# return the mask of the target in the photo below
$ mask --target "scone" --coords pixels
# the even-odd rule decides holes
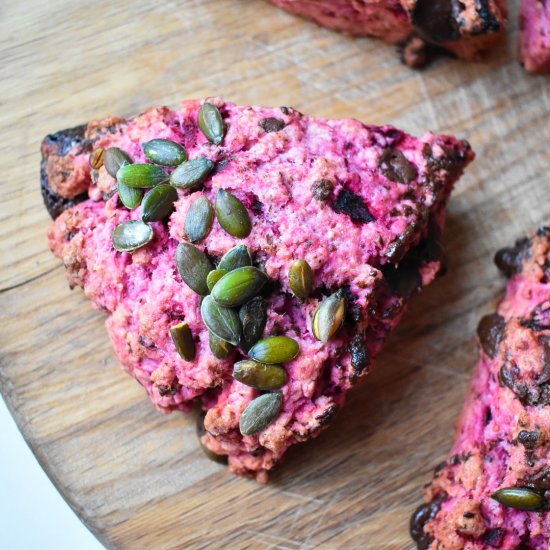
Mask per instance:
[[[418,139],[390,126],[372,127],[351,119],[331,120],[308,117],[291,108],[242,107],[213,98],[205,102],[186,100],[178,111],[159,106],[131,119],[108,119],[46,137],[43,143],[42,188],[46,204],[55,220],[49,232],[49,247],[65,264],[70,285],[82,287],[94,306],[108,315],[106,325],[121,364],[142,386],[160,411],[188,411],[197,403],[206,411],[202,441],[211,452],[228,456],[231,471],[263,481],[291,445],[315,436],[329,424],[343,404],[347,390],[367,374],[388,333],[398,324],[409,297],[434,280],[445,266],[439,239],[449,193],[474,155],[466,141],[429,133]]]
[[[545,73],[550,72],[550,2],[543,0],[522,0],[520,26],[521,30],[520,47],[520,53],[523,64],[527,71],[535,73]]]
[[[482,318],[478,328],[481,356],[457,430],[450,458],[436,470],[435,479],[426,491],[427,503],[418,509],[411,520],[411,534],[421,549],[442,550],[515,549],[548,550],[550,532],[550,228],[541,228],[533,238],[518,241],[515,247],[502,250],[496,257],[497,266],[510,278],[505,295],[495,313]]]

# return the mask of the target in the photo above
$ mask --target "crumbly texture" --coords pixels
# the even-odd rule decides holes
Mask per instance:
[[[287,10],[315,21],[324,26],[356,35],[366,35],[381,38],[389,43],[406,45],[403,61],[413,67],[419,67],[425,64],[429,58],[425,50],[427,43],[446,50],[462,58],[470,60],[478,58],[482,52],[494,46],[503,37],[507,24],[507,0],[464,0],[460,2],[443,0],[269,0],[274,4]],[[425,43],[421,55],[418,54],[421,42]]]
[[[221,146],[210,145],[196,125],[200,101],[186,101],[178,111],[159,106],[129,120],[112,119],[88,125],[83,140],[63,155],[50,147],[46,151],[61,158],[46,162],[49,178],[56,177],[56,166],[83,166],[93,148],[116,146],[128,152],[135,162],[145,162],[141,144],[153,138],[169,138],[184,145],[191,159],[203,155],[217,163],[212,176],[195,192],[180,191],[175,211],[166,223],[153,222],[155,240],[132,254],[115,252],[110,234],[121,221],[140,218],[140,208],[130,212],[119,203],[115,181],[103,168],[75,170],[57,181],[56,190],[67,201],[86,184],[90,198],[61,212],[49,232],[49,247],[64,263],[71,286],[81,286],[96,308],[108,314],[107,328],[122,366],[140,382],[159,411],[188,410],[198,401],[206,411],[204,444],[217,454],[228,455],[231,471],[263,480],[291,445],[317,435],[331,421],[343,403],[346,391],[367,373],[387,334],[397,325],[409,297],[431,281],[443,270],[443,257],[438,237],[444,222],[445,208],[452,187],[474,155],[466,142],[429,133],[418,140],[390,126],[372,127],[351,119],[329,120],[308,117],[291,108],[240,107],[211,97],[220,110],[228,131]],[[254,226],[249,237],[240,241],[224,232],[217,223],[199,247],[215,261],[236,244],[247,244],[255,262],[272,279],[264,293],[269,305],[265,336],[283,334],[297,340],[302,348],[298,357],[286,365],[289,381],[282,389],[284,405],[278,418],[258,435],[242,437],[239,430],[239,416],[259,392],[231,378],[232,365],[243,356],[239,349],[227,360],[217,360],[209,350],[208,333],[199,313],[200,299],[179,277],[174,256],[178,243],[185,239],[184,224],[189,205],[202,194],[213,202],[219,188],[230,190],[247,206]],[[347,299],[347,316],[343,328],[327,345],[315,340],[311,330],[311,319],[322,298],[341,288]],[[314,271],[314,292],[303,305],[290,293],[288,281],[289,266],[297,259],[305,259]],[[186,320],[196,341],[196,358],[191,362],[179,357],[169,335],[170,326]]]
[[[522,0],[520,22],[521,29],[520,48],[520,52],[523,65],[527,71],[535,73],[546,73],[550,72],[550,2],[543,0]]]
[[[457,430],[455,442],[447,462],[438,468],[434,480],[426,492],[427,504],[418,509],[412,519],[411,532],[419,548],[435,550],[477,550],[490,548],[548,550],[550,534],[550,409],[550,229],[542,228],[533,239],[519,241],[514,248],[503,249],[497,256],[497,265],[511,278],[496,314],[483,317],[478,328],[481,356]],[[501,505],[490,496],[499,488],[530,487],[548,498],[548,505],[539,512],[526,512]]]

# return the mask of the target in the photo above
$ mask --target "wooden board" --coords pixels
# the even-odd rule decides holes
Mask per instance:
[[[475,327],[480,316],[491,310],[505,284],[490,261],[495,251],[550,220],[550,78],[526,76],[516,60],[517,26],[515,17],[508,45],[478,65],[442,59],[423,72],[413,72],[400,64],[393,47],[368,39],[351,39],[290,16],[259,0],[134,1],[30,0],[0,4],[0,162],[1,169],[0,388],[36,456],[73,509],[107,547],[131,549],[218,548],[411,548],[407,522],[435,465],[445,458],[476,358]],[[104,329],[102,315],[93,311],[80,290],[69,291],[60,262],[47,251],[45,233],[50,222],[41,202],[38,179],[39,145],[44,134],[111,114],[130,115],[156,104],[176,105],[180,99],[220,94],[236,102],[292,106],[314,115],[334,117],[352,116],[371,123],[392,123],[418,135],[427,129],[454,133],[470,140],[479,157],[458,187],[451,203],[446,241],[450,262],[448,275],[414,301],[404,321],[380,357],[377,370],[353,394],[330,430],[314,441],[295,448],[268,486],[231,476],[224,468],[204,459],[196,443],[193,419],[179,414],[163,417],[152,408],[139,385],[119,370]]]

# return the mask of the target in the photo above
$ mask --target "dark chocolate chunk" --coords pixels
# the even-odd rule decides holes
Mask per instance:
[[[537,447],[540,435],[540,432],[523,430],[518,434],[518,440],[525,448],[529,450],[533,450]]]
[[[364,224],[374,221],[375,219],[371,214],[367,206],[362,197],[347,189],[343,189],[338,196],[336,200],[332,203],[332,207],[335,212],[345,214],[349,216],[353,222]]]
[[[392,291],[397,295],[403,298],[407,299],[414,294],[420,291],[422,287],[422,280],[417,265],[413,262],[403,261],[397,268],[391,264],[384,265],[381,270],[387,283]]]
[[[359,335],[355,335],[351,341],[348,348],[351,355],[351,364],[357,374],[361,374],[366,370],[368,370],[369,364],[369,354],[364,339]]]
[[[505,532],[502,528],[493,528],[487,530],[482,537],[482,542],[492,547],[497,548],[501,548],[502,544],[504,538]]]
[[[315,418],[319,423],[319,429],[328,426],[334,419],[339,410],[338,404],[331,405]]]
[[[498,251],[495,256],[494,261],[497,267],[502,273],[508,277],[513,276],[521,270],[522,264],[525,254],[529,249],[531,242],[529,238],[517,240],[514,247],[506,247]]]
[[[386,148],[379,159],[379,167],[383,175],[392,182],[407,184],[414,180],[418,175],[416,167],[409,161],[407,159],[402,152],[397,149],[391,148]]]
[[[497,352],[500,341],[506,325],[504,318],[498,314],[494,313],[483,317],[479,323],[477,330],[478,337],[483,350],[490,358],[494,358]]]
[[[312,193],[314,198],[320,202],[324,202],[329,199],[333,191],[334,185],[330,180],[322,179],[315,182],[312,187]]]
[[[445,499],[445,496],[440,496],[431,502],[422,505],[418,507],[411,518],[410,525],[410,535],[416,543],[419,550],[427,550],[433,541],[434,540],[432,536],[424,531],[425,525],[434,519],[439,511],[442,503]]]
[[[283,129],[286,125],[284,120],[273,117],[262,119],[259,123],[259,125],[266,133],[277,132]]]
[[[453,12],[453,5],[457,0],[417,0],[415,7],[412,13],[412,20],[416,30],[420,36],[430,42],[441,43],[456,40],[460,36],[457,23],[456,23]]]

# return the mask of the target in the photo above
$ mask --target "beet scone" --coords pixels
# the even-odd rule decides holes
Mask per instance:
[[[71,286],[81,286],[96,308],[108,314],[107,328],[122,366],[142,384],[158,409],[187,411],[198,401],[206,412],[204,444],[217,454],[228,455],[230,468],[238,474],[253,475],[262,482],[290,445],[313,437],[330,422],[343,403],[346,391],[367,373],[387,334],[397,325],[409,297],[432,281],[444,268],[439,239],[450,191],[473,155],[467,142],[429,133],[418,140],[390,126],[371,127],[354,120],[325,120],[306,116],[291,108],[240,107],[215,97],[206,102],[186,101],[179,110],[157,107],[131,119],[108,119],[47,137],[43,142],[42,187],[46,204],[56,219],[48,234],[51,250],[64,262]]]
[[[437,469],[433,483],[427,489],[427,503],[418,509],[411,520],[411,533],[421,549],[446,550],[498,548],[502,549],[549,550],[550,535],[550,228],[541,228],[533,238],[518,241],[515,247],[502,250],[496,257],[496,263],[510,279],[505,295],[494,314],[484,317],[478,325],[481,358],[457,430],[455,442],[448,461]]]
[[[428,49],[426,45],[431,44],[449,51],[464,59],[475,59],[483,51],[495,45],[502,37],[507,25],[507,0],[464,0],[460,2],[453,0],[269,0],[274,4],[296,14],[309,18],[324,26],[356,35],[365,35],[377,37],[393,44],[401,44],[405,46],[403,58],[406,63],[412,66],[421,66],[427,61]]]
[[[520,51],[522,62],[527,71],[535,73],[543,73],[550,72],[550,2],[543,0],[523,0],[521,7],[521,25]]]

